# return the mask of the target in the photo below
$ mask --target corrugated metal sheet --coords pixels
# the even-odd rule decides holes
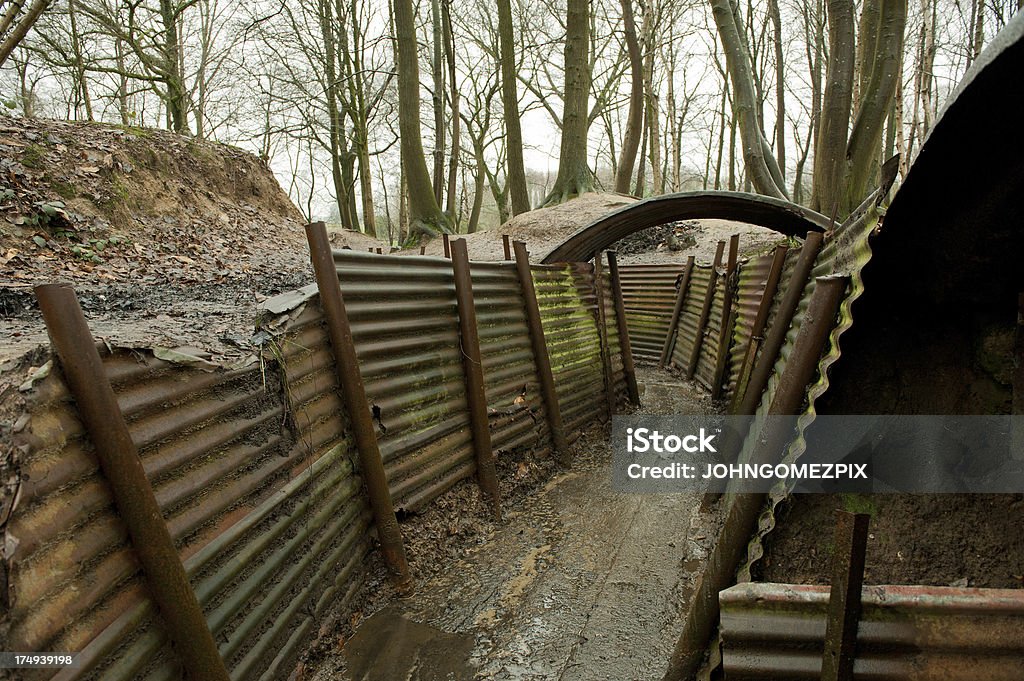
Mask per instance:
[[[475,470],[458,328],[458,318],[451,261],[443,258],[386,256],[342,250],[333,252],[367,395],[378,417],[378,440],[395,508],[417,510]]]
[[[1024,661],[1024,591],[917,586],[869,586],[864,588],[854,671],[855,679],[913,679],[923,681],[947,681],[983,679],[990,681],[1020,680]],[[724,672],[727,679],[738,681],[820,679],[829,588],[818,586],[749,583],[735,586],[720,593]]]
[[[678,325],[677,334],[671,357],[670,364],[675,368],[685,370],[696,339],[696,326],[700,316],[710,277],[711,267],[696,263],[692,270],[691,275]]]
[[[751,333],[754,321],[761,304],[773,258],[772,254],[753,258],[741,264],[738,271],[736,298],[734,308],[735,318],[732,341],[724,379],[725,387],[723,395],[730,396],[734,394],[743,358],[751,339]]]
[[[593,265],[586,263],[568,263],[559,265],[537,265],[532,268],[542,323],[549,350],[553,374],[565,428],[570,441],[578,437],[581,426],[603,415],[606,411],[603,372],[597,322],[597,304],[594,286]]]
[[[157,497],[233,678],[271,678],[289,673],[296,649],[295,631],[304,630],[352,585],[366,548],[367,511],[356,493],[360,485],[348,460],[343,424],[330,405],[337,385],[317,367],[316,348],[307,337],[308,352],[290,353],[287,335],[281,356],[292,383],[289,393],[293,411],[287,410],[278,367],[264,363],[240,371],[207,373],[162,362],[147,353],[124,351],[105,353],[104,362]],[[23,435],[22,475],[28,476],[17,508],[4,532],[19,545],[8,562],[12,627],[8,645],[20,650],[81,650],[82,667],[74,670],[39,670],[31,678],[174,678],[179,672],[148,598],[134,556],[58,372],[38,384],[32,395],[32,417]]]
[[[622,408],[628,402],[628,391],[622,355],[622,349],[615,317],[615,310],[611,292],[610,273],[606,267],[601,272],[600,282],[604,309],[605,329],[610,360],[611,378],[616,399],[616,409]],[[620,276],[622,271],[620,266]]]
[[[695,378],[700,383],[707,389],[712,389],[718,356],[722,325],[727,282],[723,268],[716,279],[714,292],[709,316],[703,332]]]
[[[326,613],[343,606],[358,585],[370,543],[370,520],[337,381],[332,350],[316,297],[264,325],[271,335],[258,360],[243,369],[204,371],[156,359],[150,351],[103,350],[103,362],[189,577],[233,679],[286,679]],[[26,679],[174,679],[181,674],[80,421],[58,369],[27,393],[29,419],[18,427],[15,469],[21,481],[16,504],[4,524],[4,602],[10,626],[4,644],[10,650],[81,651],[81,668],[27,671]],[[376,409],[382,455],[397,507],[418,508],[473,471],[475,465],[470,437],[451,262],[440,258],[392,257],[342,251],[334,253],[368,397]],[[517,274],[512,263],[475,263],[472,271],[494,447],[500,452],[520,447],[550,448]],[[537,267],[534,274],[563,415],[570,437],[606,410],[593,267],[576,265]],[[623,383],[621,356],[613,355],[614,381]],[[611,323],[608,344],[618,351],[618,338]]]
[[[621,265],[619,269],[623,300],[626,310],[631,347],[636,361],[657,362],[661,354],[669,328],[677,292],[676,285],[677,278],[683,273],[685,267],[679,264],[639,265]]]
[[[550,437],[543,406],[519,279],[513,263],[472,262],[471,271],[491,432],[492,447],[499,454],[519,448],[529,448],[551,452]]]
[[[829,382],[828,368],[837,361],[841,354],[840,338],[853,324],[852,306],[863,292],[861,272],[871,257],[870,238],[878,223],[879,215],[872,209],[868,214],[836,231],[832,238],[826,240],[820,252],[786,338],[774,371],[755,416],[752,420],[749,433],[740,456],[742,462],[749,457],[754,438],[760,431],[767,408],[777,389],[778,379],[790,357],[803,318],[815,287],[815,278],[836,273],[850,274],[851,281],[850,288],[840,307],[839,318],[829,340],[828,346],[819,363],[818,377],[815,383],[808,387],[807,407],[797,420],[797,435],[782,459],[787,462],[795,461],[803,454],[806,445],[803,434],[816,417],[815,401],[828,390]],[[769,493],[768,507],[759,520],[758,529],[748,548],[747,560],[738,572],[739,581],[749,581],[752,565],[763,556],[763,539],[775,526],[775,510],[788,494],[788,489],[782,484]],[[789,285],[791,271],[788,260],[783,282]]]

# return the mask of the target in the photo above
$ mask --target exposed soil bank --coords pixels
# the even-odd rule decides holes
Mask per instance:
[[[945,494],[837,495],[802,494],[791,497],[777,515],[780,523],[767,538],[765,555],[760,564],[760,581],[827,585],[830,581],[835,508],[870,513],[872,517],[866,559],[865,582],[871,584],[910,584],[996,588],[1024,588],[1024,495]]]

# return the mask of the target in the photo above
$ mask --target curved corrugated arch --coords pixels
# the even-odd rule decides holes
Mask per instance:
[[[623,207],[582,228],[552,250],[544,259],[544,263],[591,260],[596,254],[623,238],[643,229],[678,220],[695,219],[723,219],[752,224],[774,230],[786,236],[805,237],[808,231],[824,231],[830,224],[829,219],[811,210],[786,201],[749,193],[716,191],[697,191],[657,196]]]

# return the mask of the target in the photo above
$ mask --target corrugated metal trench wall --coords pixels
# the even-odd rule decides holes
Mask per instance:
[[[740,261],[733,279],[726,278],[725,267],[719,268],[712,294],[710,313],[702,329],[698,328],[712,276],[712,265],[696,263],[684,293],[683,305],[670,348],[668,366],[686,371],[696,342],[700,346],[694,378],[707,389],[712,389],[719,365],[718,356],[723,347],[726,355],[721,374],[721,398],[732,397],[736,392],[743,359],[751,342],[753,324],[764,295],[773,257],[769,253]],[[633,355],[638,363],[658,363],[672,326],[673,314],[685,268],[684,263],[647,265],[620,265],[621,285]],[[769,325],[779,300],[789,284],[790,274],[801,249],[789,248],[776,294],[770,302]],[[725,324],[727,337],[722,336],[726,294],[732,297],[731,324]]]
[[[335,373],[334,359],[317,297],[264,325],[274,337],[247,367],[207,371],[162,361],[146,350],[103,350],[104,365],[196,594],[233,679],[284,679],[294,670],[297,657],[329,616],[336,616],[359,585],[372,540],[372,525]],[[65,383],[56,369],[28,390],[29,418],[17,424],[18,459],[10,464],[21,481],[16,501],[4,521],[2,648],[14,651],[81,651],[78,669],[18,670],[24,679],[176,679],[182,674],[127,538]],[[442,258],[384,256],[336,250],[335,258],[369,402],[378,414],[378,437],[395,508],[417,510],[475,470],[466,399],[452,263]],[[608,413],[606,381],[613,381],[615,401],[625,401],[625,381],[610,296],[604,291],[606,342],[614,352],[610,378],[602,369],[594,268],[586,263],[532,268],[566,432],[574,440],[585,426]],[[472,263],[471,268],[494,450],[499,459],[518,450],[550,450],[519,280],[513,263]],[[514,400],[524,394],[526,409]]]

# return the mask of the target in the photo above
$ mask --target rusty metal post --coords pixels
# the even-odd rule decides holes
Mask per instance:
[[[166,626],[175,651],[189,679],[197,680],[228,681],[229,676],[170,534],[104,368],[93,338],[73,289],[64,283],[36,286],[35,292],[64,376],[93,445],[102,472],[109,485],[119,515],[126,525],[132,545],[146,578],[149,591]]]
[[[401,592],[412,592],[412,580],[405,554],[403,539],[396,519],[386,476],[358,362],[349,322],[324,222],[319,222],[306,225],[306,233],[310,248],[310,254],[320,296],[321,305],[331,341],[342,399],[349,417],[360,462],[360,469],[366,488],[385,562],[392,572],[396,588]]]
[[[421,245],[420,248],[420,256],[425,255],[426,247],[425,245]]]
[[[751,335],[741,361],[734,395],[729,409],[734,414],[740,402],[754,362],[761,345],[770,310],[780,282],[788,249],[787,245],[783,244],[776,247],[760,302],[751,329]]]
[[[620,277],[617,261],[617,253],[610,249],[607,253],[609,271],[610,291],[615,312],[617,328],[629,399],[632,404],[639,406],[640,402],[633,357],[629,335]]]
[[[601,260],[598,256],[594,262],[594,277],[595,293],[597,304],[596,317],[602,366],[603,383],[605,391],[607,409],[606,413],[609,420],[614,415],[617,404],[612,368],[610,345],[609,346],[604,291],[604,278],[601,266]]]
[[[490,432],[486,395],[468,251],[465,239],[459,239],[451,242],[451,255],[459,319],[459,328],[471,429],[477,465],[477,477],[480,488],[490,499],[495,517],[501,519],[500,494]]]
[[[510,242],[510,238],[508,234],[502,234],[502,239],[504,255],[504,259],[507,261],[512,261],[512,255]]]
[[[861,600],[870,515],[836,510],[837,520],[830,597],[827,616],[821,679],[825,681],[853,681],[853,673],[858,625],[861,613]]]
[[[715,370],[713,375],[711,397],[716,400],[720,397],[723,387],[723,379],[727,365],[728,355],[732,344],[734,319],[733,312],[736,290],[736,274],[737,268],[739,235],[735,234],[730,237],[726,274],[724,285],[723,308],[717,353]]]
[[[1024,293],[1019,293],[1018,298],[1018,313],[1015,333],[1012,388],[1011,414],[1017,416],[1024,414]],[[1019,461],[1024,460],[1024,429],[1019,425],[1022,419],[1011,419],[1011,440],[1010,455],[1012,459]]]
[[[696,372],[704,339],[704,332],[711,312],[718,275],[717,271],[721,264],[725,243],[719,240],[709,277],[708,285],[700,316],[697,324],[693,345],[687,366],[686,373],[687,378],[692,379]]]
[[[754,414],[769,380],[804,291],[822,244],[822,235],[816,232],[812,232],[807,235],[788,285],[762,347],[760,358],[755,363],[750,378],[735,414],[748,416]]]
[[[552,440],[553,451],[556,458],[563,461],[568,454],[568,444],[563,424],[557,392],[555,387],[549,353],[544,333],[526,246],[522,241],[514,241],[513,247],[518,277],[520,281],[531,344],[536,366],[542,399],[544,404]]]
[[[450,241],[449,235],[447,233],[443,233],[442,235],[444,258],[451,258]]]
[[[765,493],[739,493],[731,496],[723,525],[704,572],[698,580],[682,633],[671,659],[666,681],[690,681],[704,657],[705,651],[719,616],[718,594],[732,584],[767,497]],[[795,416],[805,401],[807,385],[814,377],[849,281],[849,276],[819,277],[806,315],[778,389],[768,411],[769,416]],[[784,419],[770,419],[750,459],[752,463],[766,463],[780,456],[793,434]]]
[[[659,368],[664,369],[668,365],[672,355],[678,335],[678,327],[684,306],[695,261],[695,256],[689,255],[680,283],[668,331],[659,361]]]

